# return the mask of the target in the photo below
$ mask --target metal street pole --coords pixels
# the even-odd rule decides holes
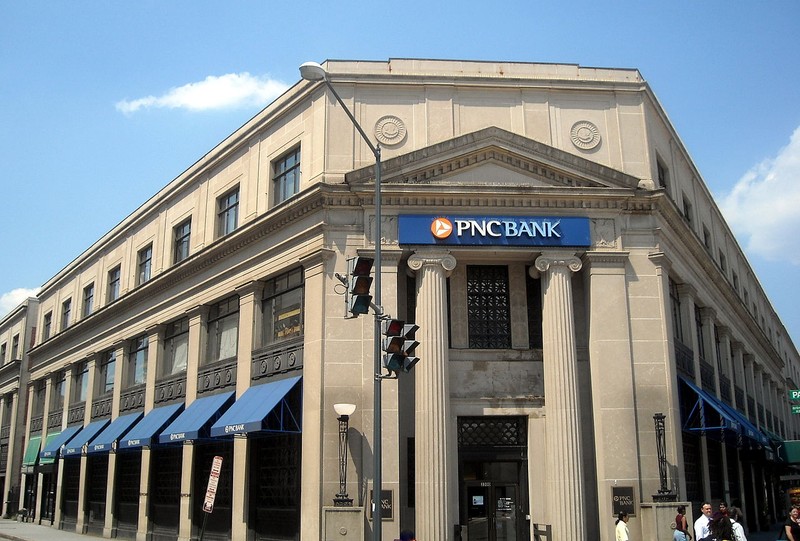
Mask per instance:
[[[381,248],[382,240],[381,195],[381,150],[379,144],[373,145],[362,128],[329,81],[328,75],[319,64],[308,62],[300,66],[301,75],[304,79],[315,81],[322,80],[334,96],[374,155],[376,160],[375,171],[375,209],[374,258],[375,278],[373,355],[374,366],[373,417],[373,456],[374,460],[373,473],[373,541],[382,541],[382,519],[381,498],[382,476],[382,420],[381,416],[382,400],[381,375],[381,322],[384,311],[381,302],[381,273],[382,267]]]

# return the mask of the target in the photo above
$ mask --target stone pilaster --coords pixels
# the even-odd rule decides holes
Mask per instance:
[[[415,453],[416,459],[415,481],[417,538],[429,541],[447,541],[457,520],[456,506],[452,504],[457,489],[454,432],[449,413],[449,383],[447,329],[448,312],[447,307],[446,280],[448,273],[456,267],[456,260],[449,252],[440,250],[426,250],[417,252],[408,259],[408,266],[416,272],[417,288],[417,324],[419,328],[417,336],[420,361],[415,368]]]
[[[577,359],[571,275],[581,269],[582,263],[574,254],[554,251],[544,253],[536,259],[535,266],[542,278],[543,314],[543,346],[544,368],[546,451],[546,490],[548,494],[549,515],[554,539],[581,541],[586,539],[585,523],[576,509],[583,509],[584,503],[583,458],[581,454],[581,445],[577,380]]]

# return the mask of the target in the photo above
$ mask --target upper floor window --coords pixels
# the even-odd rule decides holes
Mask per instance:
[[[146,383],[148,345],[150,344],[146,335],[134,339],[131,343],[128,361],[127,382],[128,385],[138,385]]]
[[[0,364],[6,363],[5,362],[7,348],[7,345],[7,343],[0,344]]]
[[[300,148],[298,147],[284,155],[274,162],[273,167],[273,185],[274,195],[273,202],[277,205],[299,192],[300,183]]]
[[[54,383],[51,392],[50,412],[53,413],[63,410],[65,397],[66,383],[66,373],[62,371],[55,376]]]
[[[151,279],[152,259],[152,244],[142,249],[138,253],[138,262],[137,285],[143,284]]]
[[[671,303],[672,321],[674,329],[674,333],[675,337],[678,341],[683,342],[683,328],[681,308],[680,295],[678,289],[678,284],[671,279],[669,281],[669,294]]]
[[[707,250],[711,250],[712,246],[711,241],[711,236],[710,232],[705,225],[704,227],[703,225],[703,243]]]
[[[121,269],[119,265],[108,272],[108,282],[107,299],[109,303],[119,298],[120,293],[121,275]]]
[[[692,211],[692,204],[684,194],[682,202],[683,206],[683,216],[686,221],[690,226],[693,222]]]
[[[732,273],[732,284],[734,289],[738,294],[739,288],[739,280],[738,275],[734,270]]]
[[[719,254],[719,262],[721,270],[726,274],[727,270],[727,260],[725,254],[720,249]]]
[[[164,343],[164,353],[161,371],[161,376],[170,376],[186,371],[188,359],[189,327],[188,318],[183,318],[168,325],[167,324]]]
[[[87,397],[89,369],[87,360],[79,363],[74,374],[72,393],[72,403],[85,402]]]
[[[61,329],[62,331],[66,329],[70,324],[71,310],[71,299],[68,299],[62,303],[62,310]]]
[[[98,395],[104,395],[113,392],[115,379],[116,350],[111,350],[106,352],[101,363],[97,387],[98,391]]]
[[[35,386],[31,415],[34,417],[43,415],[45,406],[46,388],[46,382],[43,380],[39,380]]]
[[[262,334],[262,345],[267,346],[283,341],[302,336],[303,332],[303,278],[302,269],[298,269],[267,281],[262,302],[263,325]]]
[[[187,219],[174,228],[174,252],[173,263],[177,263],[189,257],[191,226],[191,219]]]
[[[237,354],[238,340],[239,308],[239,297],[234,295],[212,306],[209,313],[207,352],[206,361],[210,363],[235,358]]]
[[[509,290],[508,268],[502,265],[486,266],[468,265],[466,270],[467,274],[467,304],[469,347],[483,349],[503,349],[511,347],[510,295]]]
[[[218,199],[217,208],[217,238],[222,237],[232,232],[237,228],[238,224],[239,194],[239,189],[238,187]]]
[[[12,337],[11,356],[11,360],[15,360],[19,359],[19,334],[17,334]]]
[[[52,310],[44,315],[43,324],[43,342],[49,339],[51,335],[52,331]]]
[[[92,283],[84,288],[83,293],[83,305],[82,316],[85,317],[89,316],[93,312],[94,296],[94,284]]]
[[[663,163],[660,159],[657,159],[657,173],[658,187],[666,189],[668,187],[669,177],[669,171],[667,167]]]

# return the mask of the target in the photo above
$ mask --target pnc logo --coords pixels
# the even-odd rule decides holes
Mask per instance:
[[[434,219],[431,225],[431,232],[435,238],[440,239],[445,239],[450,236],[453,230],[453,224],[449,219],[442,217]]]

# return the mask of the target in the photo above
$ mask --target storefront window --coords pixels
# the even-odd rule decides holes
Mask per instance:
[[[297,269],[268,281],[265,288],[262,304],[263,316],[262,345],[267,346],[303,336],[303,282],[302,269]]]

